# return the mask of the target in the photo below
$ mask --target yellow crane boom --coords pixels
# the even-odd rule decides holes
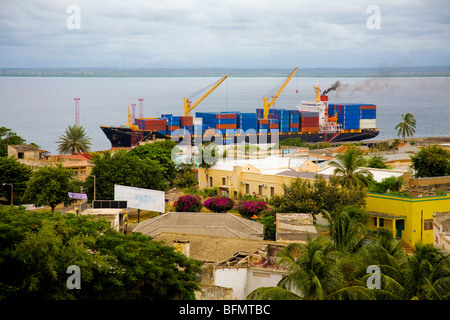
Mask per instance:
[[[189,99],[185,98],[183,98],[184,102],[184,116],[189,116],[191,111],[201,102],[213,91],[228,77],[230,73],[229,73],[221,79],[210,88],[200,99],[193,104],[191,106],[191,102]]]
[[[292,78],[298,69],[298,67],[296,67],[293,72],[292,72],[273,98],[271,102],[269,104],[268,98],[264,97],[263,97],[264,119],[268,119],[269,111],[271,107],[272,107],[279,96],[283,91],[288,83]]]

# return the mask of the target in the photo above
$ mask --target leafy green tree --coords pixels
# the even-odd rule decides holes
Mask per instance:
[[[365,165],[365,161],[362,155],[362,151],[355,147],[350,147],[345,153],[336,155],[336,159],[339,161],[330,161],[330,165],[335,166],[334,172],[335,176],[339,179],[342,186],[348,188],[354,188],[366,186],[368,185],[368,181],[365,177],[373,175],[366,169],[360,169]]]
[[[92,161],[95,165],[90,176],[86,181],[85,185],[89,197],[93,199],[94,183],[94,177],[95,175],[96,193],[96,198],[104,200],[114,200],[114,186],[115,184],[148,189],[160,190],[164,190],[167,186],[163,168],[157,161],[147,158],[143,159],[124,150],[121,150],[112,154],[109,151],[102,154],[94,154]]]
[[[178,166],[178,168],[175,179],[174,178],[173,184],[181,188],[189,188],[197,185],[198,183],[197,179],[193,170],[191,164],[182,164]]]
[[[370,168],[379,168],[384,169],[389,167],[385,164],[385,162],[387,159],[388,158],[378,155],[376,155],[372,157],[367,161],[366,166]]]
[[[105,256],[98,255],[90,253],[89,249],[95,241],[94,237],[80,234],[73,234],[73,230],[62,221],[43,221],[41,228],[34,232],[28,232],[23,241],[19,243],[14,251],[15,257],[20,263],[20,267],[18,271],[22,276],[22,280],[19,286],[22,298],[33,299],[59,300],[76,299],[77,294],[77,290],[68,290],[66,283],[68,276],[66,272],[68,266],[75,265],[79,267],[82,275],[82,279],[81,288],[91,281],[97,272],[106,273],[109,267]],[[93,270],[98,268],[98,272]]]
[[[306,212],[314,214],[320,213],[324,210],[332,212],[346,205],[355,205],[360,207],[364,205],[366,193],[363,189],[350,189],[341,187],[338,180],[332,177],[327,181],[322,176],[318,176],[315,181],[305,180],[300,178],[296,179],[289,185],[283,185],[284,192],[282,196],[278,194],[271,199],[271,204],[280,212]]]
[[[7,157],[8,152],[7,150],[7,146],[10,145],[18,145],[23,144],[27,141],[16,134],[16,133],[5,127],[0,127],[0,157]]]
[[[395,128],[396,131],[397,129],[397,135],[403,137],[403,138],[406,143],[406,136],[410,137],[411,136],[412,137],[415,132],[416,125],[416,121],[414,117],[411,113],[401,114],[402,120]]]
[[[163,170],[164,176],[167,181],[171,182],[175,179],[177,171],[175,165],[172,160],[172,150],[176,147],[177,143],[175,141],[167,140],[162,140],[164,141],[159,141],[149,144],[138,146],[129,151],[129,154],[137,156],[143,160],[150,159],[148,160],[153,160],[159,163]]]
[[[10,190],[11,186],[9,184],[13,184],[13,194],[14,200],[20,199],[24,192],[26,187],[26,183],[31,176],[31,169],[25,165],[21,163],[14,157],[6,158],[0,157],[0,196],[6,196],[10,203],[11,199],[11,194]],[[4,183],[9,185],[1,186]]]
[[[418,153],[414,156],[410,156],[412,161],[411,167],[416,171],[415,176],[418,177],[429,177],[450,175],[450,153],[440,146],[436,145],[431,145],[429,146],[422,146]]]
[[[370,192],[381,193],[383,194],[388,193],[395,193],[400,191],[404,183],[403,178],[404,177],[396,177],[392,176],[387,178],[383,178],[381,182],[378,182],[374,180],[371,181],[369,189]]]
[[[94,238],[98,236],[109,228],[109,223],[105,220],[99,220],[91,216],[64,215],[47,211],[25,211],[25,208],[5,207],[0,207],[0,232],[2,236],[0,242],[0,299],[18,299],[22,298],[47,299],[72,299],[75,290],[68,292],[64,286],[67,278],[66,268],[72,264],[78,264],[82,269],[82,288],[84,288],[92,270],[101,265],[101,260],[94,255],[90,254],[88,250]],[[88,267],[86,262],[97,261]]]
[[[66,169],[59,165],[60,166],[53,167],[49,166],[43,167],[33,173],[27,184],[24,196],[24,199],[38,205],[47,205],[51,207],[51,211],[53,212],[58,204],[63,203],[67,203],[71,201],[68,195],[68,192],[79,191],[71,189],[71,180],[73,173],[70,169]]]
[[[69,154],[71,155],[85,153],[89,153],[91,145],[91,138],[88,137],[85,129],[81,126],[73,125],[68,127],[65,131],[64,135],[59,136],[59,140],[57,141],[58,147],[57,151],[61,154]]]
[[[98,238],[96,248],[101,254],[107,256],[112,268],[115,272],[96,280],[93,286],[97,295],[102,299],[147,300],[195,300],[195,291],[200,290],[196,273],[199,269],[201,262],[193,260],[175,251],[173,247],[164,245],[160,242],[152,241],[150,237],[137,233],[129,235],[123,235],[116,232],[109,232]]]
[[[152,241],[150,237],[140,234],[124,235],[112,230],[107,220],[93,216],[77,216],[73,214],[57,214],[45,211],[41,212],[37,211],[25,212],[24,208],[0,207],[0,229],[2,236],[0,240],[0,299],[12,300],[35,299],[57,300],[61,299],[96,300],[116,300],[121,299],[140,300],[195,299],[195,291],[199,290],[196,274],[201,263],[176,252],[173,247],[164,245],[159,242]],[[71,265],[78,265],[81,270],[81,290],[71,290],[67,288],[66,281],[69,276],[66,268]]]

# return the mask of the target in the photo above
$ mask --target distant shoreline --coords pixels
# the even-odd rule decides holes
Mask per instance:
[[[131,69],[111,68],[0,68],[0,77],[218,77],[230,72],[232,77],[287,77],[292,70],[285,68],[275,68],[271,69],[265,68],[145,68],[139,69],[135,68]],[[406,77],[446,77],[450,76],[450,66],[443,67],[408,67],[354,68],[299,68],[296,77]]]

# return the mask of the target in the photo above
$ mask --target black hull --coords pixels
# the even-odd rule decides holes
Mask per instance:
[[[126,127],[107,127],[101,126],[102,130],[111,143],[112,148],[122,148],[131,147],[137,145],[138,141],[161,139],[171,139],[187,145],[189,140],[191,145],[200,144],[207,142],[215,142],[219,144],[227,144],[247,142],[250,143],[271,143],[284,140],[290,138],[300,138],[306,142],[310,143],[325,142],[337,142],[360,141],[375,138],[379,133],[379,131],[370,129],[362,130],[359,132],[345,132],[337,134],[313,133],[281,133],[277,135],[269,135],[245,134],[228,136],[220,134],[214,135],[169,137],[158,132],[146,131],[134,131]]]

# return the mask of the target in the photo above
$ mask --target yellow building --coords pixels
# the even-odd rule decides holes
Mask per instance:
[[[218,187],[220,195],[238,196],[240,194],[257,194],[265,197],[270,198],[277,194],[283,194],[283,184],[290,184],[295,178],[311,179],[315,179],[316,173],[319,169],[317,165],[307,158],[293,158],[277,156],[272,156],[262,159],[228,159],[220,160],[207,170],[199,167],[199,188],[207,188]]]
[[[74,172],[75,178],[81,181],[86,181],[86,180],[91,174],[93,167],[94,169],[94,164],[91,162],[87,160],[83,161],[66,161],[62,162],[63,167],[69,169],[70,169]]]
[[[366,208],[369,213],[369,219],[366,228],[373,231],[380,227],[391,230],[395,238],[404,240],[406,244],[412,247],[419,242],[426,244],[433,244],[433,216],[435,212],[444,212],[450,210],[450,192],[443,196],[438,196],[411,198],[372,193],[368,193]]]

